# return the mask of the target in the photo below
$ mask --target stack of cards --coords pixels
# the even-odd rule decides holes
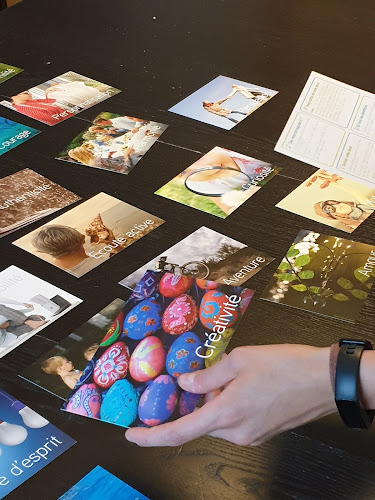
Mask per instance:
[[[25,169],[4,178],[0,179],[0,237],[33,222],[81,199],[80,197],[30,169]]]

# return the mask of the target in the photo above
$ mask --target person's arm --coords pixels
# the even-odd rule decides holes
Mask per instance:
[[[318,348],[309,346],[285,344],[237,348],[215,365],[207,369],[180,376],[177,383],[188,392],[207,394],[209,401],[191,414],[169,423],[151,428],[131,428],[126,433],[126,438],[142,446],[176,446],[206,434],[224,439],[240,445],[257,445],[277,434],[333,412],[336,408],[329,373],[329,348]],[[225,388],[219,393],[221,387]]]

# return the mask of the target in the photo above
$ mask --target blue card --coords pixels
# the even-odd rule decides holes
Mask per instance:
[[[70,489],[57,500],[87,500],[88,498],[91,500],[111,500],[115,499],[128,500],[149,500],[148,498],[101,467],[97,466],[92,470]]]
[[[21,144],[27,140],[31,138],[40,133],[40,131],[30,127],[26,126],[5,118],[0,117],[0,156]]]
[[[0,389],[0,500],[17,487],[47,465],[73,445],[75,441],[51,424],[43,417],[8,394]]]

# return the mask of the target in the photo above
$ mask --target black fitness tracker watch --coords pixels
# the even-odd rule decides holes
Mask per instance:
[[[364,350],[373,350],[372,344],[368,341],[351,340],[341,339],[339,342],[339,349],[336,366],[335,387],[335,401],[340,415],[344,423],[350,428],[363,429],[369,428],[374,417],[374,410],[366,410],[362,405],[360,400],[359,371],[360,360]]]

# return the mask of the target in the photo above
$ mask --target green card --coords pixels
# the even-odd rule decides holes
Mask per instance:
[[[11,66],[7,64],[1,63],[0,64],[0,83],[2,83],[12,77],[18,74],[23,71],[23,69]]]

